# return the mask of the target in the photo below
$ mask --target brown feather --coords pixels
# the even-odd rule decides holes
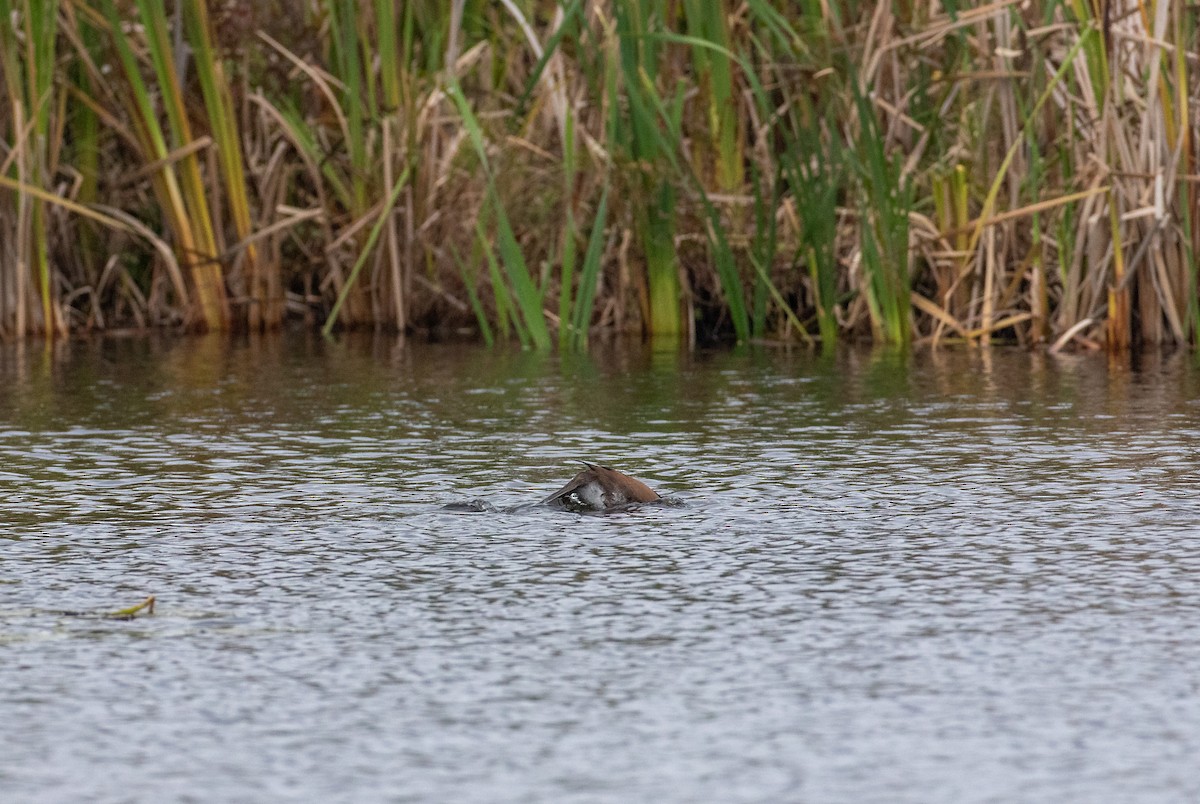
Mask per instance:
[[[609,467],[584,462],[586,469],[580,472],[563,487],[544,500],[545,504],[557,504],[567,508],[599,510],[637,502],[652,502],[660,499],[660,495],[638,480]]]

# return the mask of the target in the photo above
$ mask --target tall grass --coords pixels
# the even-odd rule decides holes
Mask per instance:
[[[837,206],[844,179],[844,158],[838,140],[829,136],[817,120],[811,118],[801,123],[788,150],[779,155],[781,176],[785,177],[798,209],[804,212],[794,262],[807,266],[810,283],[811,305],[817,318],[817,330],[824,346],[830,347],[837,339],[838,280],[837,257],[838,212]],[[769,228],[760,224],[759,229]]]
[[[104,0],[102,7],[115,53],[123,72],[124,82],[116,89],[130,119],[136,141],[177,250],[180,263],[185,266],[198,309],[184,308],[184,317],[212,331],[226,328],[229,318],[226,289],[208,193],[198,154],[202,144],[193,136],[185,88],[177,71],[168,16],[162,0],[137,0],[137,20],[145,36],[135,41],[114,0]],[[154,81],[149,84],[142,68],[148,60]],[[181,303],[187,305],[187,294],[180,288]]]
[[[622,94],[624,103],[611,103],[610,142],[628,168],[630,208],[642,250],[645,269],[644,313],[648,330],[653,334],[675,336],[683,331],[681,288],[675,242],[678,190],[666,171],[674,146],[664,129],[678,128],[678,116],[682,110],[682,83],[665,89],[673,94],[664,99],[658,96],[662,57],[660,41],[650,35],[655,27],[663,24],[668,4],[659,0],[616,0],[615,8],[620,85],[612,90]],[[661,119],[656,107],[669,107],[666,121]]]
[[[250,195],[241,147],[242,142],[230,85],[224,64],[215,49],[208,8],[205,0],[184,0],[182,4],[186,30],[195,62],[195,73],[200,84],[221,173],[223,195],[238,242],[241,271],[247,308],[243,317],[251,329],[276,328],[282,321],[282,298],[278,266],[265,264],[254,241]],[[215,323],[206,319],[210,327]]]
[[[913,203],[912,183],[904,173],[901,153],[889,153],[867,99],[856,90],[856,105],[860,118],[860,141],[858,151],[850,151],[861,187],[859,200],[862,294],[867,303],[874,340],[906,345],[910,339],[909,316],[910,307],[909,218]]]
[[[0,9],[4,23],[0,31],[0,52],[11,116],[9,122],[10,139],[1,155],[0,174],[7,176],[16,194],[7,209],[0,205],[0,231],[9,245],[0,255],[11,267],[0,276],[6,280],[0,298],[0,332],[21,335],[37,330],[51,336],[64,330],[52,283],[49,250],[50,223],[45,200],[28,192],[26,187],[42,188],[51,178],[59,144],[52,128],[57,104],[54,89],[57,54],[56,20],[58,3],[53,0],[25,0],[17,3],[1,0]],[[30,305],[31,296],[37,299],[37,305]]]
[[[218,4],[203,0],[0,0],[0,336],[134,325],[274,328],[290,317],[326,328],[373,326],[432,335],[472,328],[486,339],[512,338],[534,349],[583,349],[597,334],[632,331],[663,338],[921,343],[1011,341],[1060,349],[1194,343],[1200,323],[1196,268],[1197,194],[1195,19],[1182,4],[1059,0],[974,6],[767,0],[610,0],[454,0],[446,4],[335,0]]]
[[[543,310],[543,292],[530,272],[496,185],[487,157],[482,128],[463,95],[460,87],[455,83],[449,89],[450,96],[458,109],[486,176],[488,197],[496,227],[495,231],[496,249],[501,259],[507,279],[515,291],[515,304],[521,315],[513,320],[523,342],[544,350],[551,344]],[[491,250],[491,239],[481,227],[479,231],[480,240],[488,251],[490,263],[495,260]]]

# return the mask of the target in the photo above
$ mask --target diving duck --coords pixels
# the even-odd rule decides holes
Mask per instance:
[[[634,503],[647,503],[662,500],[660,495],[640,481],[609,467],[581,461],[587,468],[579,473],[563,487],[545,499],[543,504],[575,511],[602,511]]]

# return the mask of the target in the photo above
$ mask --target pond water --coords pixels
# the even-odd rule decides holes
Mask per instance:
[[[0,798],[6,801],[787,802],[1200,801],[1200,587],[1200,373],[1189,355],[1147,356],[1136,362],[1004,350],[902,354],[844,349],[831,357],[768,349],[687,353],[631,346],[577,358],[372,339],[331,342],[297,334],[265,339],[108,340],[0,347]],[[602,516],[527,508],[510,513],[451,513],[441,506],[478,497],[501,508],[542,499],[576,472],[575,457],[607,462],[686,502]],[[155,614],[118,621],[100,616],[152,595]]]

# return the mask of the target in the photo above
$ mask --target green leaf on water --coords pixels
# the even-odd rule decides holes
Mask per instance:
[[[148,615],[153,615],[156,599],[154,595],[150,595],[139,604],[104,615],[106,619],[132,619],[142,612]]]

